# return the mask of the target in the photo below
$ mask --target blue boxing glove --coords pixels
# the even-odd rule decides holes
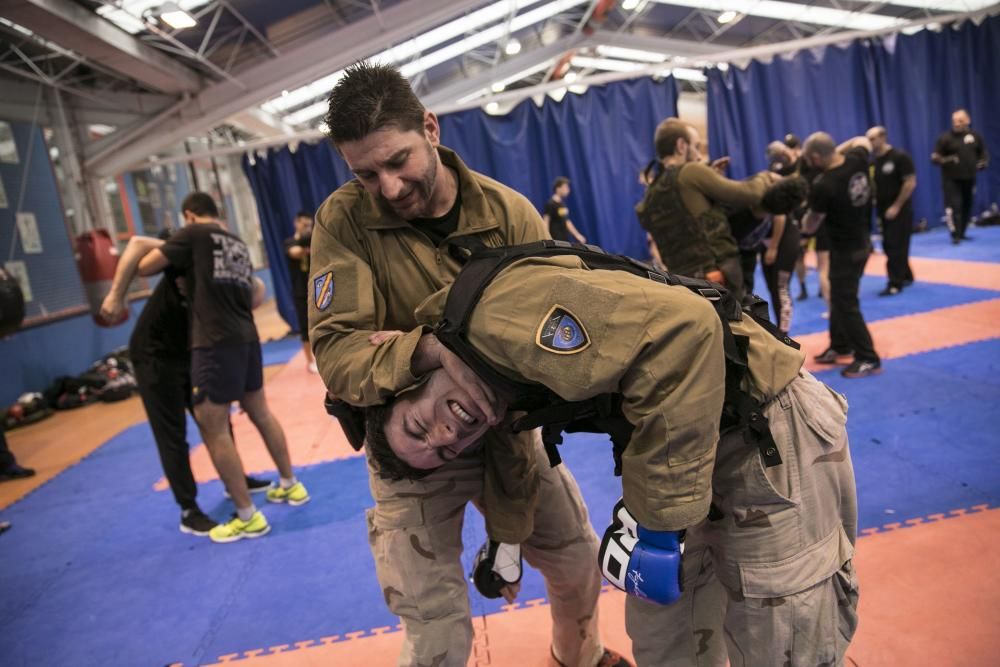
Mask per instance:
[[[668,605],[678,600],[681,594],[681,565],[683,549],[683,532],[649,530],[639,525],[620,499],[614,508],[612,523],[605,532],[599,551],[599,564],[603,575],[611,584],[631,595],[662,605]]]

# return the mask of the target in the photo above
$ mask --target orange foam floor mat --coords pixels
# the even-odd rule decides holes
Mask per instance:
[[[979,506],[907,522],[906,526],[891,524],[891,529],[869,530],[859,539],[855,562],[860,582],[860,626],[848,653],[847,664],[859,667],[896,667],[902,665],[932,665],[938,667],[992,666],[1000,652],[995,626],[996,610],[1000,608],[1000,575],[991,557],[1000,547],[1000,510]],[[384,627],[372,631],[325,637],[218,657],[217,665],[237,664],[247,667],[307,667],[331,665],[346,667],[395,664],[404,637],[398,627]],[[474,618],[476,637],[469,667],[555,667],[548,653],[550,623],[547,604],[538,599],[506,607],[506,612]],[[600,600],[601,626],[603,642],[630,657],[630,642],[624,629],[624,595],[606,586]]]

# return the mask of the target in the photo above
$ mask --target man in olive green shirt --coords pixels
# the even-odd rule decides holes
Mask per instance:
[[[711,302],[683,286],[670,286],[622,271],[590,270],[578,256],[518,259],[487,285],[468,320],[467,341],[493,368],[517,381],[544,385],[567,402],[609,393],[621,394],[623,414],[635,428],[622,457],[623,504],[642,531],[687,531],[681,569],[682,595],[667,607],[629,596],[625,618],[637,664],[655,666],[704,664],[765,665],[785,664],[790,646],[794,664],[840,664],[857,623],[857,585],[851,561],[856,533],[856,493],[846,430],[846,401],[802,369],[803,353],[771,335],[748,316],[728,323],[734,335],[748,340],[748,371],[742,389],[762,403],[781,462],[767,466],[758,448],[745,443],[743,429],[719,431],[726,375],[722,322]],[[417,389],[402,394],[382,410],[383,423],[369,419],[369,442],[384,442],[410,469],[439,467],[436,450],[456,456],[477,437],[477,426],[451,428],[447,402],[462,393],[439,371]],[[429,298],[418,310],[418,320],[430,326],[441,316],[448,289]],[[621,526],[611,525],[605,544]]]
[[[759,204],[766,187],[778,179],[777,175],[763,172],[745,181],[733,181],[722,176],[719,171],[729,160],[723,159],[709,165],[702,162],[700,135],[695,128],[676,118],[666,118],[657,128],[654,139],[657,156],[663,169],[646,191],[644,199],[635,207],[641,226],[650,234],[657,246],[663,263],[669,271],[682,275],[708,279],[724,285],[738,298],[742,298],[743,280],[738,249],[728,227],[725,207],[742,208]]]

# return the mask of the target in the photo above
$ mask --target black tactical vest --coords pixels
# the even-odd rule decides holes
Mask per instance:
[[[776,338],[798,349],[798,344],[786,337],[766,319],[767,303],[759,299],[745,309],[721,286],[704,280],[659,272],[649,265],[625,256],[608,254],[596,246],[548,240],[523,245],[492,248],[468,245],[465,238],[451,244],[451,253],[464,264],[449,291],[443,316],[434,332],[440,342],[459,357],[482,379],[510,399],[509,409],[529,413],[512,424],[515,432],[541,427],[546,450],[553,466],[562,461],[555,445],[562,444],[562,432],[593,432],[610,434],[612,440],[616,476],[621,473],[621,456],[631,437],[633,428],[622,412],[620,394],[603,394],[584,401],[568,402],[543,385],[513,380],[494,367],[469,344],[467,338],[468,324],[475,307],[486,288],[499,273],[514,262],[530,257],[578,256],[589,268],[623,271],[667,285],[683,286],[711,301],[722,322],[726,360],[725,400],[720,426],[722,432],[742,428],[746,442],[759,448],[765,466],[779,465],[781,461],[759,402],[740,388],[747,371],[748,339],[734,335],[728,323],[749,315]]]

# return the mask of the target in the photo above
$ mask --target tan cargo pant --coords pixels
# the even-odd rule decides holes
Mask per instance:
[[[804,371],[764,408],[783,463],[766,469],[756,449],[743,442],[741,433],[729,433],[721,438],[713,481],[713,500],[722,517],[712,517],[687,532],[682,569],[684,591],[678,603],[664,608],[629,596],[626,605],[626,626],[638,667],[704,666],[723,667],[728,659],[732,667],[808,667],[841,665],[857,624],[858,585],[851,562],[857,527],[856,491],[846,431],[846,400]]]
[[[369,540],[386,604],[402,620],[406,637],[397,665],[404,666],[465,667],[470,656],[473,633],[466,575],[460,561],[463,550],[461,536],[466,503],[479,503],[483,485],[483,469],[481,453],[461,457],[421,480],[392,482],[370,473],[370,486],[377,505],[367,512]],[[536,453],[542,473],[533,532],[521,550],[526,561],[544,575],[553,623],[552,650],[563,665],[593,667],[604,651],[599,638],[597,602],[601,584],[597,563],[598,543],[576,482],[564,465],[551,469],[536,433]]]

